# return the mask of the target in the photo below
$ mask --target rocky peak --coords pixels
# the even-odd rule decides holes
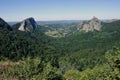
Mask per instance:
[[[19,28],[18,29],[18,30],[23,31],[33,31],[37,28],[37,24],[35,20],[33,20],[35,19],[31,17],[29,18],[28,18],[24,20],[19,24],[21,24]]]
[[[94,17],[90,20],[96,21],[100,21],[99,20],[97,17],[93,16]]]
[[[101,22],[98,18],[94,17],[92,19],[82,24],[83,26],[82,25],[82,30],[86,32],[97,30],[98,32],[101,28]]]

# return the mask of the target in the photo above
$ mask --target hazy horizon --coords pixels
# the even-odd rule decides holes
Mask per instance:
[[[0,5],[0,11],[1,9],[0,17],[4,19],[9,22],[12,21],[19,21],[24,20],[24,19],[29,17],[33,17],[38,21],[48,21],[65,20],[86,20],[90,19],[94,16],[95,16],[100,19],[120,19],[119,13],[120,15],[120,10],[118,9],[120,6],[120,1],[116,0],[18,0],[1,0]]]

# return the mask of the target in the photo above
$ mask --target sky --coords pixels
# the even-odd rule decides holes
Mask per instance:
[[[26,18],[30,17],[34,17],[36,21],[37,20],[43,21],[50,20],[79,20],[90,19],[94,16],[98,17],[100,19],[110,19],[115,18],[120,19],[120,0],[0,0],[0,17],[7,21],[20,21]]]

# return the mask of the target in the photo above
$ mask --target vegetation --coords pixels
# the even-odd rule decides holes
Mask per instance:
[[[120,27],[118,27],[120,24],[119,22],[115,23],[104,23],[103,26],[102,30],[99,32],[97,31],[85,33],[86,32],[80,32],[76,31],[65,37],[59,38],[54,38],[46,36],[41,30],[39,27],[37,31],[29,32],[25,32],[17,31],[16,29],[12,31],[3,27],[4,28],[0,28],[0,79],[15,80],[119,80],[120,78],[120,37],[119,39],[120,33]]]

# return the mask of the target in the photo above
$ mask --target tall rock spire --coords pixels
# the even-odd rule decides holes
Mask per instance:
[[[29,18],[28,18],[24,20],[19,24],[21,24],[19,28],[18,29],[18,30],[23,31],[33,31],[37,28],[37,24],[35,20],[33,20],[35,19],[31,17]]]
[[[101,21],[97,18],[94,16],[92,19],[83,24],[82,29],[83,30],[86,32],[97,30],[98,32],[101,28]]]

